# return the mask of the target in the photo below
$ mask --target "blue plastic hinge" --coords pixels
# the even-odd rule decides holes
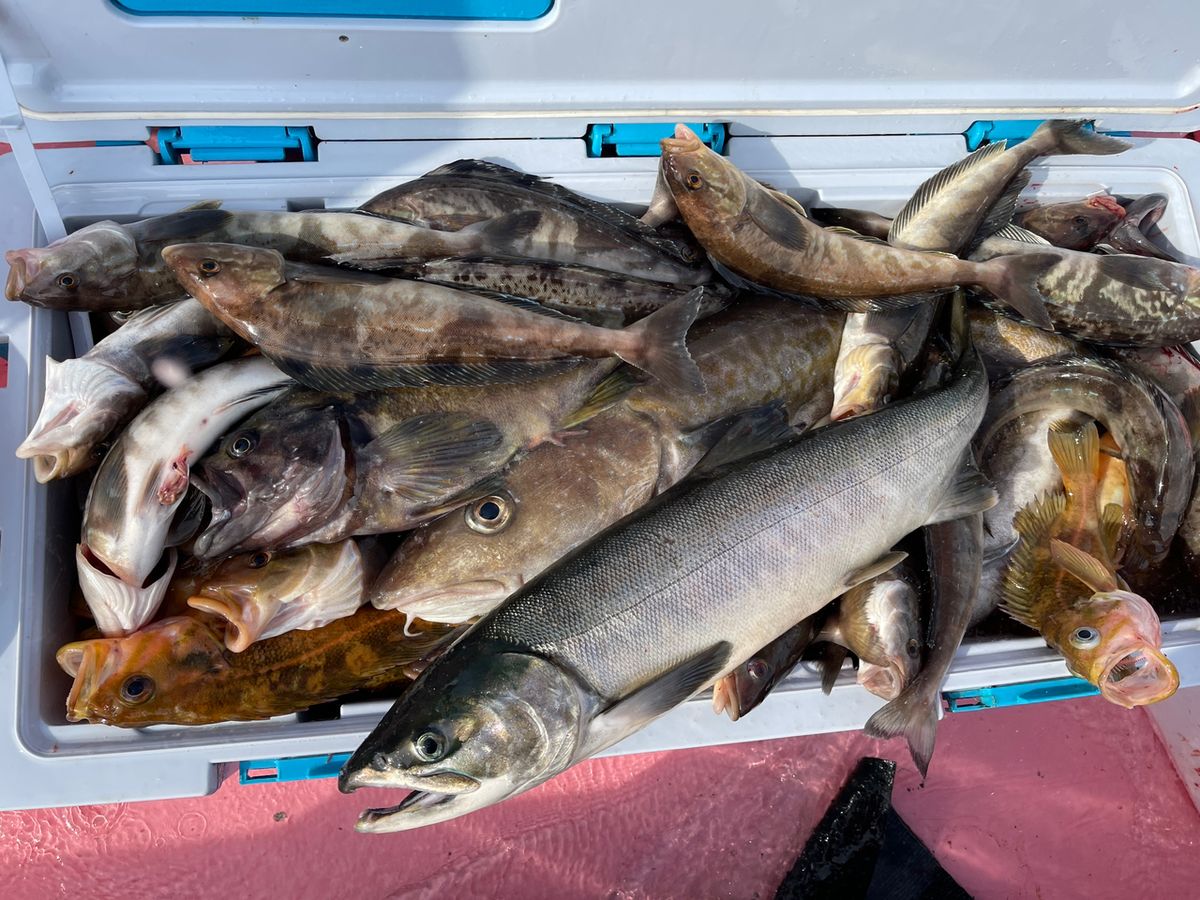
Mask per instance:
[[[673,136],[675,125],[667,123],[617,123],[589,125],[585,135],[588,157],[617,156],[627,157],[642,156],[661,156],[660,140]],[[692,129],[708,147],[720,154],[724,154],[727,137],[727,125],[711,123],[688,123],[688,127]]]
[[[260,162],[315,161],[317,141],[311,127],[273,126],[185,126],[173,128],[157,128],[152,139],[161,164],[170,164],[218,162]]]
[[[1010,145],[1017,143],[1030,137],[1034,130],[1046,120],[1000,120],[996,121],[986,120],[974,122],[964,133],[968,151],[973,151],[984,144],[1004,140]],[[1130,132],[1105,131],[1105,134],[1122,137],[1130,136]],[[1084,126],[1090,130],[1095,130],[1093,124]]]
[[[944,692],[950,713],[996,708],[1019,706],[1037,703],[1094,696],[1100,693],[1095,686],[1079,678],[1066,677],[1062,678],[968,690]]]
[[[244,761],[239,764],[239,784],[248,784],[301,781],[336,777],[344,763],[350,758],[351,753],[343,753],[298,757]]]

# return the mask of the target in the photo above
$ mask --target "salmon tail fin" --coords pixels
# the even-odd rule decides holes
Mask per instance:
[[[686,344],[687,332],[697,315],[704,296],[704,288],[697,288],[684,297],[674,301],[624,330],[638,336],[637,347],[629,356],[619,354],[621,358],[651,375],[669,389],[692,393],[704,393],[706,389],[701,372],[691,357]]]
[[[1071,493],[1077,493],[1095,485],[1099,467],[1100,445],[1097,427],[1094,421],[1090,421],[1077,429],[1064,423],[1054,423],[1048,432],[1047,440],[1050,453],[1061,472],[1065,488]]]
[[[864,732],[869,736],[881,739],[886,739],[902,735],[906,738],[913,759],[924,780],[927,774],[935,744],[938,720],[938,693],[936,689],[931,692],[924,684],[924,679],[917,678],[900,695],[873,714],[864,726]]]
[[[1030,141],[1036,140],[1043,148],[1043,155],[1076,155],[1080,154],[1101,155],[1112,155],[1130,149],[1131,144],[1118,138],[1097,133],[1090,127],[1091,123],[1086,120],[1060,120],[1046,120],[1032,133]]]
[[[1024,318],[1038,327],[1053,331],[1053,325],[1046,308],[1046,299],[1038,287],[1038,279],[1061,260],[1057,254],[1032,252],[1015,254],[998,257],[981,264],[979,284],[1015,310]]]

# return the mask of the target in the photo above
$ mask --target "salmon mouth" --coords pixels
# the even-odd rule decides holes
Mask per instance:
[[[1137,647],[1115,658],[1105,669],[1099,680],[1100,693],[1109,701],[1126,708],[1132,708],[1159,702],[1173,695],[1179,687],[1179,675],[1174,665],[1159,651],[1151,647]]]

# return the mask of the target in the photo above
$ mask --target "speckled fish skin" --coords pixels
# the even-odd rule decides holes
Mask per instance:
[[[379,194],[359,207],[362,211],[452,231],[512,214],[532,213],[537,224],[504,254],[510,256],[578,264],[671,283],[696,285],[710,280],[712,273],[685,245],[660,236],[654,229],[611,205],[587,198],[555,183],[490,162],[466,159],[444,165],[424,176]]]
[[[972,255],[972,259],[991,259],[1022,252],[1051,253],[1059,259],[1037,279],[1038,287],[1047,300],[1047,310],[1056,330],[1077,339],[1120,346],[1156,347],[1187,343],[1200,339],[1200,270],[1179,263],[1130,255],[1098,255],[1011,240],[1002,232],[986,239]]]
[[[896,216],[889,233],[888,242],[904,247],[959,253],[976,235],[988,214],[1016,176],[1033,160],[1044,155],[1073,154],[1116,154],[1128,149],[1130,145],[1121,140],[1087,131],[1083,120],[1050,120],[1043,123],[1025,140],[1009,148],[1003,141],[981,147],[962,160],[938,173],[920,187],[908,205]]]
[[[442,626],[419,625],[412,629],[402,615],[365,608],[318,629],[293,632],[254,643],[239,654],[225,648],[213,619],[200,614],[162,619],[127,637],[87,640],[68,644],[58,651],[58,663],[75,678],[67,702],[67,719],[127,727],[142,727],[154,724],[200,725],[220,722],[257,720],[293,713],[362,689],[402,685],[407,682],[403,667],[422,658],[446,642],[454,632]],[[129,696],[132,679],[148,680],[148,695],[133,701]]]
[[[1007,385],[994,392],[977,443],[986,448],[996,433],[1017,417],[1038,410],[1067,408],[1084,414],[1102,423],[1120,446],[1129,474],[1137,514],[1132,530],[1125,568],[1135,574],[1152,570],[1162,562],[1181,523],[1191,493],[1194,471],[1192,444],[1181,413],[1161,389],[1110,360],[1071,358],[1043,363],[1016,372]]]
[[[674,139],[663,139],[662,169],[682,216],[711,258],[740,278],[769,289],[821,301],[855,313],[928,301],[931,291],[947,290],[957,285],[981,286],[1032,317],[1044,316],[1033,282],[1047,260],[1030,256],[1009,260],[995,260],[992,269],[941,254],[920,253],[820,227],[702,143],[686,126],[679,125]]]
[[[304,268],[287,268],[278,252],[217,244],[194,244],[169,247],[162,254],[183,285],[212,312],[304,385],[328,389],[366,389],[441,383],[460,384],[520,381],[559,371],[586,358],[618,356],[683,390],[703,390],[697,370],[687,353],[684,336],[696,314],[703,292],[698,290],[624,330],[601,328],[555,315],[546,315],[442,285],[403,279],[360,281],[343,275]]]
[[[966,311],[972,343],[980,352],[990,377],[995,380],[1035,363],[1067,356],[1086,355],[1087,351],[1079,342],[1065,335],[1044,331],[972,302]]]
[[[170,523],[189,485],[191,465],[226,428],[280,394],[292,381],[262,357],[229,362],[202,372],[152,402],[123,432],[104,459],[91,486],[84,512],[81,541],[86,553],[99,560],[127,585],[141,586],[160,560]]]
[[[409,267],[405,273],[412,277],[466,290],[483,290],[532,299],[548,307],[582,319],[592,324],[618,328],[632,323],[686,295],[688,288],[590,267],[530,260],[487,258],[433,260]],[[716,312],[724,306],[731,292],[718,282],[708,287],[697,318],[703,318]]]
[[[103,440],[130,420],[151,398],[159,384],[153,370],[156,362],[170,362],[190,370],[203,368],[219,360],[238,343],[232,332],[191,298],[170,305],[144,310],[81,356],[60,361],[46,358],[45,394],[38,420],[16,452],[17,457],[32,459],[36,478],[41,483],[79,473],[100,462]]]
[[[494,501],[510,516],[502,529],[480,528],[476,503],[429,524],[408,536],[371,590],[371,601],[380,607],[401,609],[431,621],[462,621],[486,612],[573,550],[685,477],[710,447],[693,434],[715,419],[782,399],[792,425],[801,430],[827,418],[831,401],[831,371],[843,317],[815,312],[781,300],[749,298],[696,327],[688,341],[709,389],[702,395],[678,395],[650,383],[634,389],[616,408],[583,424],[584,434],[567,438],[563,446],[543,444],[509,466]]]
[[[353,535],[405,530],[439,514],[441,506],[503,467],[519,451],[552,438],[564,417],[576,410],[598,382],[618,364],[598,359],[573,370],[529,384],[407,388],[358,394],[317,392],[297,387],[232,431],[196,468],[195,482],[212,500],[212,522],[195,542],[198,555],[217,556],[239,550],[292,546],[317,540],[331,542]],[[378,477],[393,467],[415,466],[418,474],[438,475],[423,488],[386,494],[379,491]],[[423,423],[410,444],[376,454],[380,436]],[[430,428],[443,430],[432,456],[426,451]]]
[[[509,250],[510,219],[485,224],[460,232],[448,233],[358,213],[228,211],[215,208],[190,208],[179,212],[123,225],[107,221],[88,226],[47,247],[7,251],[6,259],[11,267],[5,296],[53,309],[131,310],[179,298],[179,284],[162,259],[161,249],[180,243],[227,242],[276,250],[293,260],[312,261],[361,259],[421,259]],[[63,275],[69,275],[74,282],[64,288]]]
[[[1014,220],[1017,224],[1050,242],[1053,246],[1080,251],[1089,251],[1107,238],[1112,231],[1125,217],[1126,211],[1115,198],[1107,194],[1101,194],[1079,201],[1071,201],[1037,206],[1019,213]]]
[[[898,389],[901,378],[922,350],[937,310],[936,304],[922,304],[910,308],[887,312],[852,313],[847,315],[834,374],[834,402],[830,417],[837,420],[870,412],[887,403]]]
[[[697,482],[610,531],[484,618],[421,675],[345,765],[338,783],[343,792],[367,786],[405,787],[419,792],[394,809],[368,811],[359,820],[360,831],[393,831],[444,821],[520,793],[633,732],[729,671],[850,586],[846,579],[887,555],[897,540],[931,519],[942,504],[986,403],[986,374],[972,352],[947,387],[901,401],[871,415],[821,429],[769,456],[742,464],[721,478]]]

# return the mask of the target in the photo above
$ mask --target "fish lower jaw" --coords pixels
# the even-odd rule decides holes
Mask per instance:
[[[1106,700],[1126,708],[1132,708],[1162,701],[1173,695],[1179,687],[1179,676],[1173,664],[1159,651],[1150,647],[1136,647],[1119,656],[1105,668],[1099,680],[1098,687]]]

